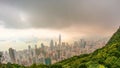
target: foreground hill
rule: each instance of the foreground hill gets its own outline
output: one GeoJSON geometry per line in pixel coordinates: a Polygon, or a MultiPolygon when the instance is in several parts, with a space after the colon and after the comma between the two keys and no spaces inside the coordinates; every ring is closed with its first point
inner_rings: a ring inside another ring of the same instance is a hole
{"type": "Polygon", "coordinates": [[[120,28],[116,31],[118,32],[115,32],[106,45],[107,46],[105,46],[102,48],[98,49],[92,53],[90,54],[84,54],[79,56],[75,56],[68,59],[64,60],[52,65],[47,66],[47,65],[40,64],[40,65],[33,64],[32,66],[28,67],[21,66],[14,64],[10,64],[2,65],[0,68],[2,67],[5,68],[120,68],[120,28]]]}

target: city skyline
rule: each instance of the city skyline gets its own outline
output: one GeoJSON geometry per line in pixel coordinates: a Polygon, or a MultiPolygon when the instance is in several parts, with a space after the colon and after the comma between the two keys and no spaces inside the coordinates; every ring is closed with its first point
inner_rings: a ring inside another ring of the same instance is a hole
{"type": "Polygon", "coordinates": [[[58,37],[58,41],[50,40],[48,45],[50,46],[46,46],[42,41],[41,44],[37,45],[39,44],[34,44],[32,48],[31,46],[33,45],[28,45],[28,47],[26,49],[20,50],[15,49],[11,47],[7,50],[9,51],[2,51],[1,54],[3,55],[1,59],[3,64],[4,62],[5,64],[9,62],[12,63],[18,64],[20,65],[29,66],[35,63],[36,64],[40,64],[40,63],[48,65],[50,64],[54,64],[55,63],[71,57],[80,55],[81,54],[88,54],[94,51],[99,48],[102,48],[104,45],[105,47],[105,45],[107,41],[107,39],[100,39],[96,40],[92,41],[94,40],[89,40],[89,41],[84,39],[76,40],[78,41],[73,41],[73,43],[71,44],[67,42],[62,41],[62,37],[60,34],[58,37]]]}

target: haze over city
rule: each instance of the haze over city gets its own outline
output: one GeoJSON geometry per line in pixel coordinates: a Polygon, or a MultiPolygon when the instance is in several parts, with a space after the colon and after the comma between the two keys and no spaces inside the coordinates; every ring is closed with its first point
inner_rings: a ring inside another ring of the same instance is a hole
{"type": "Polygon", "coordinates": [[[46,42],[46,44],[50,42],[51,39],[56,40],[58,40],[58,37],[60,33],[62,37],[62,41],[69,42],[72,40],[74,40],[84,38],[90,38],[88,39],[110,37],[119,26],[120,18],[120,13],[119,15],[120,9],[120,1],[118,0],[98,0],[100,1],[94,0],[43,0],[1,0],[0,3],[0,49],[1,51],[6,50],[11,47],[14,48],[18,50],[24,49],[28,47],[28,45],[27,43],[33,41],[30,44],[38,43],[39,44],[42,42],[46,42]],[[38,41],[36,43],[36,40],[40,40],[38,41]]]}

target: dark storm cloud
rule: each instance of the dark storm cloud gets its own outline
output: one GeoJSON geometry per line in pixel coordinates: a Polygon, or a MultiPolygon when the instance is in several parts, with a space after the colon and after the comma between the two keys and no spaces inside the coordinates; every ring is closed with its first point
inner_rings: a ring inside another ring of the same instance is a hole
{"type": "Polygon", "coordinates": [[[107,28],[110,28],[114,26],[118,26],[119,25],[120,15],[120,1],[118,0],[7,0],[3,1],[3,0],[0,2],[2,5],[0,6],[4,8],[2,9],[0,8],[3,11],[1,12],[0,13],[0,20],[3,20],[4,22],[3,26],[4,25],[7,28],[52,28],[56,29],[61,28],[65,28],[70,26],[79,25],[80,27],[83,26],[89,25],[93,27],[96,26],[107,28]],[[29,18],[27,23],[30,24],[29,26],[24,23],[23,24],[21,20],[19,20],[19,15],[18,11],[22,11],[27,13],[29,17],[29,18]],[[6,11],[5,9],[9,8],[10,9],[6,11]],[[10,7],[5,7],[8,6],[10,7]]]}

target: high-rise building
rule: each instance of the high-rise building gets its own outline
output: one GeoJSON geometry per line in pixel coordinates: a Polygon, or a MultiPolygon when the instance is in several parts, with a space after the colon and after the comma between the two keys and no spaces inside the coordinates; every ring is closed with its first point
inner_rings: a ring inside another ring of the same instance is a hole
{"type": "Polygon", "coordinates": [[[62,42],[62,46],[65,46],[65,42],[62,42]]]}
{"type": "Polygon", "coordinates": [[[28,54],[29,59],[29,63],[32,63],[32,60],[31,60],[33,56],[32,54],[32,50],[30,45],[28,46],[28,50],[29,56],[28,54]]]}
{"type": "Polygon", "coordinates": [[[76,40],[74,43],[74,47],[78,47],[79,45],[79,44],[76,40]]]}
{"type": "Polygon", "coordinates": [[[50,65],[51,63],[51,59],[49,58],[45,58],[45,63],[46,65],[50,65]]]}
{"type": "Polygon", "coordinates": [[[60,60],[61,58],[60,50],[57,50],[57,59],[60,60]]]}
{"type": "Polygon", "coordinates": [[[59,46],[61,46],[61,35],[59,35],[59,46]]]}
{"type": "Polygon", "coordinates": [[[59,44],[58,48],[59,46],[58,53],[58,57],[60,61],[61,57],[61,35],[59,35],[59,42],[58,46],[59,44]]]}
{"type": "Polygon", "coordinates": [[[44,47],[45,47],[43,43],[41,43],[41,48],[44,49],[44,47]]]}
{"type": "Polygon", "coordinates": [[[42,42],[41,45],[41,51],[44,56],[46,56],[45,47],[45,46],[42,42]]]}
{"type": "Polygon", "coordinates": [[[31,50],[31,46],[29,44],[28,49],[29,53],[29,57],[32,57],[32,55],[31,52],[32,54],[31,50]]]}
{"type": "Polygon", "coordinates": [[[55,48],[57,46],[57,42],[55,42],[55,48]]]}
{"type": "Polygon", "coordinates": [[[37,45],[35,45],[35,55],[38,56],[37,45]]]}
{"type": "Polygon", "coordinates": [[[50,49],[53,50],[54,48],[54,43],[52,39],[50,42],[50,49]]]}
{"type": "Polygon", "coordinates": [[[37,45],[35,45],[35,54],[36,64],[38,61],[38,54],[39,56],[38,52],[37,45]]]}
{"type": "Polygon", "coordinates": [[[15,63],[16,62],[15,55],[15,50],[11,48],[9,48],[9,53],[12,63],[15,63]]]}
{"type": "Polygon", "coordinates": [[[83,39],[81,39],[80,42],[80,47],[85,48],[86,44],[86,41],[83,39]]]}
{"type": "Polygon", "coordinates": [[[1,51],[0,53],[0,65],[1,63],[3,53],[1,51]]]}

